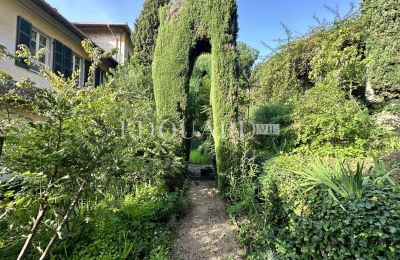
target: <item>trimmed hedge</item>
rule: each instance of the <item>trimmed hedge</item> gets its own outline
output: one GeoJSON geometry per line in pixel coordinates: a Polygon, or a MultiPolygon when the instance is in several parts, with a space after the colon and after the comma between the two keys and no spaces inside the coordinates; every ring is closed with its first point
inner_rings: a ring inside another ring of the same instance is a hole
{"type": "Polygon", "coordinates": [[[373,89],[381,96],[388,98],[396,98],[400,97],[400,11],[399,7],[400,3],[398,0],[364,0],[362,6],[362,13],[365,21],[365,25],[368,33],[366,43],[369,62],[368,76],[373,89]]]}
{"type": "MultiPolygon", "coordinates": [[[[231,163],[230,156],[232,152],[230,148],[230,138],[223,136],[223,122],[228,128],[237,115],[237,52],[236,48],[237,24],[237,6],[235,0],[178,0],[173,3],[162,8],[160,12],[160,25],[153,63],[153,78],[158,118],[162,120],[167,118],[176,122],[185,123],[186,127],[190,124],[188,117],[188,106],[189,82],[196,58],[202,53],[211,51],[211,86],[211,99],[213,114],[214,134],[216,150],[217,167],[219,175],[219,187],[222,188],[227,170],[231,163]]],[[[186,144],[186,153],[189,150],[186,144]]]]}
{"type": "Polygon", "coordinates": [[[135,23],[135,29],[132,34],[133,50],[136,56],[139,63],[146,66],[151,67],[155,47],[158,34],[158,29],[160,24],[159,17],[159,8],[169,3],[169,0],[146,0],[144,4],[143,9],[140,15],[137,19],[135,23]]]}

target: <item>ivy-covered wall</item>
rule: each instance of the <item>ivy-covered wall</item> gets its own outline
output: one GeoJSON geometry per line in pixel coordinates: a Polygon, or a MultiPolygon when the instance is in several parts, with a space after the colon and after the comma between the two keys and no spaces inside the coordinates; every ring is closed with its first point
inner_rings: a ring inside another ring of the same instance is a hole
{"type": "Polygon", "coordinates": [[[222,134],[223,128],[229,134],[228,128],[233,124],[229,123],[235,118],[235,109],[237,102],[237,87],[236,83],[237,67],[236,37],[237,33],[237,6],[235,0],[178,0],[173,3],[162,8],[160,12],[160,25],[153,63],[153,78],[158,116],[160,120],[168,118],[178,122],[187,122],[189,83],[196,57],[203,52],[211,52],[211,64],[212,68],[211,79],[212,83],[211,90],[211,99],[213,114],[214,137],[216,150],[217,169],[220,189],[222,188],[226,172],[229,166],[230,148],[230,138],[222,134]]]}
{"type": "Polygon", "coordinates": [[[366,25],[367,33],[367,37],[366,41],[369,65],[368,72],[368,76],[372,87],[379,95],[390,99],[400,97],[400,7],[400,0],[364,0],[362,6],[362,12],[366,25]]]}

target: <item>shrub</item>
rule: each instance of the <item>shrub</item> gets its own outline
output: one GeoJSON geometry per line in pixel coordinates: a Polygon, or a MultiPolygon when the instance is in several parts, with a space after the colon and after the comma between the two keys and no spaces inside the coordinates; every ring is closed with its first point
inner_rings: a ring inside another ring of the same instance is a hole
{"type": "Polygon", "coordinates": [[[348,99],[345,92],[337,86],[337,82],[333,81],[325,85],[320,85],[308,91],[303,98],[299,100],[295,107],[293,117],[294,122],[293,127],[297,137],[297,144],[304,145],[310,149],[320,150],[323,153],[334,154],[339,150],[346,155],[353,155],[362,154],[367,149],[370,138],[370,131],[372,128],[372,123],[367,109],[360,104],[354,99],[348,99]],[[325,147],[325,151],[321,148],[325,147]]]}
{"type": "Polygon", "coordinates": [[[201,152],[202,151],[196,150],[191,150],[190,155],[189,162],[195,164],[209,164],[211,163],[211,159],[206,155],[201,152]]]}
{"type": "Polygon", "coordinates": [[[178,193],[167,193],[166,188],[161,186],[140,185],[137,189],[134,195],[128,194],[119,198],[115,197],[115,193],[107,193],[102,201],[96,205],[90,215],[91,216],[84,236],[80,238],[79,243],[74,249],[72,255],[67,257],[71,259],[91,259],[95,258],[118,259],[165,259],[166,254],[170,241],[170,232],[171,226],[169,222],[174,215],[182,214],[188,204],[178,193]]]}
{"type": "Polygon", "coordinates": [[[252,107],[250,114],[251,121],[258,124],[280,124],[280,131],[281,131],[279,136],[264,136],[258,135],[254,137],[253,142],[254,148],[265,151],[267,151],[273,154],[277,154],[288,151],[293,147],[295,137],[291,128],[292,120],[291,116],[292,114],[292,107],[283,103],[279,102],[274,102],[270,103],[261,103],[252,107]]]}
{"type": "Polygon", "coordinates": [[[199,151],[206,156],[212,160],[215,160],[212,158],[215,158],[215,149],[214,142],[211,137],[208,137],[198,148],[199,151]]]}
{"type": "Polygon", "coordinates": [[[387,186],[365,185],[361,196],[351,196],[342,198],[337,202],[327,195],[325,187],[318,187],[308,191],[300,185],[302,181],[300,176],[289,173],[288,169],[293,169],[297,163],[297,159],[288,164],[284,165],[290,158],[286,157],[281,159],[275,159],[266,163],[266,173],[260,180],[260,191],[259,198],[262,202],[257,213],[245,214],[249,221],[243,222],[240,231],[241,240],[248,245],[250,255],[255,257],[272,251],[277,258],[304,259],[318,259],[322,258],[333,259],[369,259],[373,258],[396,259],[400,257],[400,203],[399,187],[387,186]],[[346,209],[346,212],[341,209],[339,203],[346,209]]]}

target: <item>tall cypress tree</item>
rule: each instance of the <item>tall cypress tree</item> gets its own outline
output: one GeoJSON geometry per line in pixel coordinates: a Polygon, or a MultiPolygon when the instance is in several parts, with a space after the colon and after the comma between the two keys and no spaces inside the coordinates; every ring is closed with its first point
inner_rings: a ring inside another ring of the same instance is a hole
{"type": "Polygon", "coordinates": [[[135,31],[133,32],[132,39],[134,47],[134,52],[139,62],[143,65],[147,66],[151,66],[153,58],[153,55],[157,38],[159,25],[160,25],[159,16],[159,8],[166,5],[171,1],[167,0],[146,0],[142,11],[140,15],[137,19],[135,23],[135,31]]]}
{"type": "Polygon", "coordinates": [[[381,96],[390,99],[395,99],[400,97],[400,38],[400,17],[399,0],[364,0],[362,6],[362,13],[365,20],[365,25],[367,32],[367,37],[366,41],[367,49],[367,54],[369,59],[368,76],[373,89],[381,96]]]}

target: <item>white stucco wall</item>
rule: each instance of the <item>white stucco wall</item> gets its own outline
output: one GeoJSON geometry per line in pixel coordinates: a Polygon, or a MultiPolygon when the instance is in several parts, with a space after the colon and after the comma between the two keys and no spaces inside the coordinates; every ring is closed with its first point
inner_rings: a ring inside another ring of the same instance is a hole
{"type": "Polygon", "coordinates": [[[131,42],[130,37],[127,32],[121,29],[111,28],[112,34],[110,30],[96,29],[81,28],[82,31],[87,35],[98,45],[105,50],[109,50],[113,48],[118,48],[118,53],[113,58],[122,64],[128,56],[132,54],[133,47],[131,42]]]}

